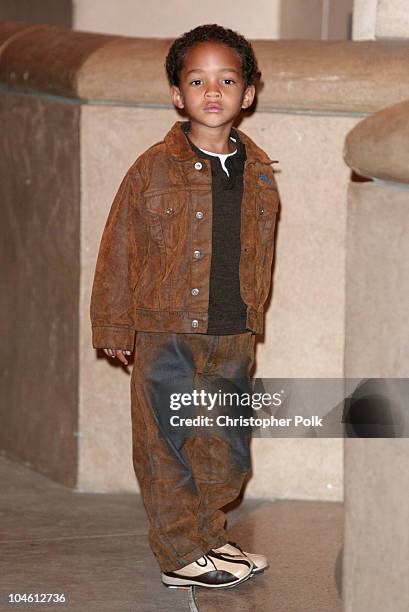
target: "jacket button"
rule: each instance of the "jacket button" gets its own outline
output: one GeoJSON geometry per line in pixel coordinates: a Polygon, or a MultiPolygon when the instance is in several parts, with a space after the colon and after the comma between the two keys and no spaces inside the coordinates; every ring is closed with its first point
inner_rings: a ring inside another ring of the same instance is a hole
{"type": "Polygon", "coordinates": [[[193,328],[197,328],[199,324],[198,320],[194,319],[193,321],[192,319],[191,326],[193,328]]]}
{"type": "Polygon", "coordinates": [[[169,207],[166,209],[166,213],[169,214],[171,214],[173,212],[173,208],[169,207]]]}
{"type": "Polygon", "coordinates": [[[191,294],[194,296],[198,295],[199,291],[199,289],[197,288],[192,288],[191,290],[191,294]]]}
{"type": "Polygon", "coordinates": [[[197,211],[195,216],[196,216],[197,219],[202,219],[204,217],[204,213],[201,211],[197,211]]]}
{"type": "Polygon", "coordinates": [[[196,162],[194,166],[196,170],[201,170],[203,166],[204,165],[200,162],[196,162]]]}
{"type": "Polygon", "coordinates": [[[200,258],[201,254],[201,251],[199,250],[195,250],[193,253],[193,257],[197,259],[200,258]]]}
{"type": "Polygon", "coordinates": [[[264,212],[264,208],[261,208],[260,211],[261,216],[264,212]]]}

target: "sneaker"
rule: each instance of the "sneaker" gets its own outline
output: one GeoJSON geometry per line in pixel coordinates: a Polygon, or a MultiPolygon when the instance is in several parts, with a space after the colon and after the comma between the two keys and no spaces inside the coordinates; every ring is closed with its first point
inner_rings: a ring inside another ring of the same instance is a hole
{"type": "Polygon", "coordinates": [[[269,567],[268,560],[264,555],[252,553],[245,552],[236,544],[230,542],[214,550],[219,553],[227,560],[231,560],[236,559],[238,560],[247,558],[251,561],[253,565],[252,574],[257,574],[262,572],[269,567]]]}
{"type": "Polygon", "coordinates": [[[211,588],[221,588],[232,587],[244,581],[252,575],[253,563],[247,558],[228,559],[216,551],[211,550],[195,561],[177,570],[170,572],[161,572],[161,578],[162,582],[166,587],[175,588],[195,586],[201,586],[211,588]]]}

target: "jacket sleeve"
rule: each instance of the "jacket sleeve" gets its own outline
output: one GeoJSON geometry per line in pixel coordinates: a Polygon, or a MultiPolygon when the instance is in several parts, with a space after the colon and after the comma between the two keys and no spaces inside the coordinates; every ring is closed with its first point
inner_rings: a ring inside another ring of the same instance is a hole
{"type": "Polygon", "coordinates": [[[92,344],[94,348],[111,348],[133,351],[135,336],[134,289],[141,269],[144,251],[144,235],[140,213],[137,205],[142,191],[142,182],[138,169],[131,167],[122,180],[111,207],[102,235],[96,265],[91,295],[90,314],[92,329],[92,344]]]}

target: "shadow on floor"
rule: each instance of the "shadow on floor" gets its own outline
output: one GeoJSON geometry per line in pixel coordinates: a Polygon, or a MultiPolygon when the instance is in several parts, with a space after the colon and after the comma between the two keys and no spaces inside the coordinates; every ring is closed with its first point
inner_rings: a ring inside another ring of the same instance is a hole
{"type": "Polygon", "coordinates": [[[195,609],[194,600],[200,612],[214,612],[227,609],[231,612],[273,611],[278,612],[337,612],[343,609],[337,592],[335,570],[340,571],[339,553],[342,545],[343,504],[337,503],[285,501],[247,500],[227,514],[230,537],[246,550],[267,554],[271,566],[266,572],[234,588],[215,591],[199,588],[194,590],[168,590],[160,583],[160,572],[148,545],[146,516],[140,496],[136,494],[96,494],[78,493],[5,458],[0,458],[0,611],[10,612],[14,610],[100,612],[188,612],[195,609]],[[9,604],[9,593],[46,593],[65,594],[66,603],[9,604]]]}

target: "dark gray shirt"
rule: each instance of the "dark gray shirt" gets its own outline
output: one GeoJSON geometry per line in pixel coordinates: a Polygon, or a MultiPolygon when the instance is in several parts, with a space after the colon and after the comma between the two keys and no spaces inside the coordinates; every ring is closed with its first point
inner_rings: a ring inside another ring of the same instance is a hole
{"type": "MultiPolygon", "coordinates": [[[[243,193],[243,173],[246,156],[245,148],[236,131],[232,128],[231,135],[236,141],[237,153],[226,158],[225,164],[229,177],[223,169],[219,158],[203,152],[190,141],[191,146],[198,156],[209,160],[212,168],[212,251],[209,293],[209,317],[207,334],[218,335],[236,334],[246,332],[247,307],[241,296],[240,289],[239,267],[241,248],[240,236],[241,220],[241,205],[243,193]]],[[[182,126],[184,131],[188,137],[189,122],[185,122],[182,126]]]]}

